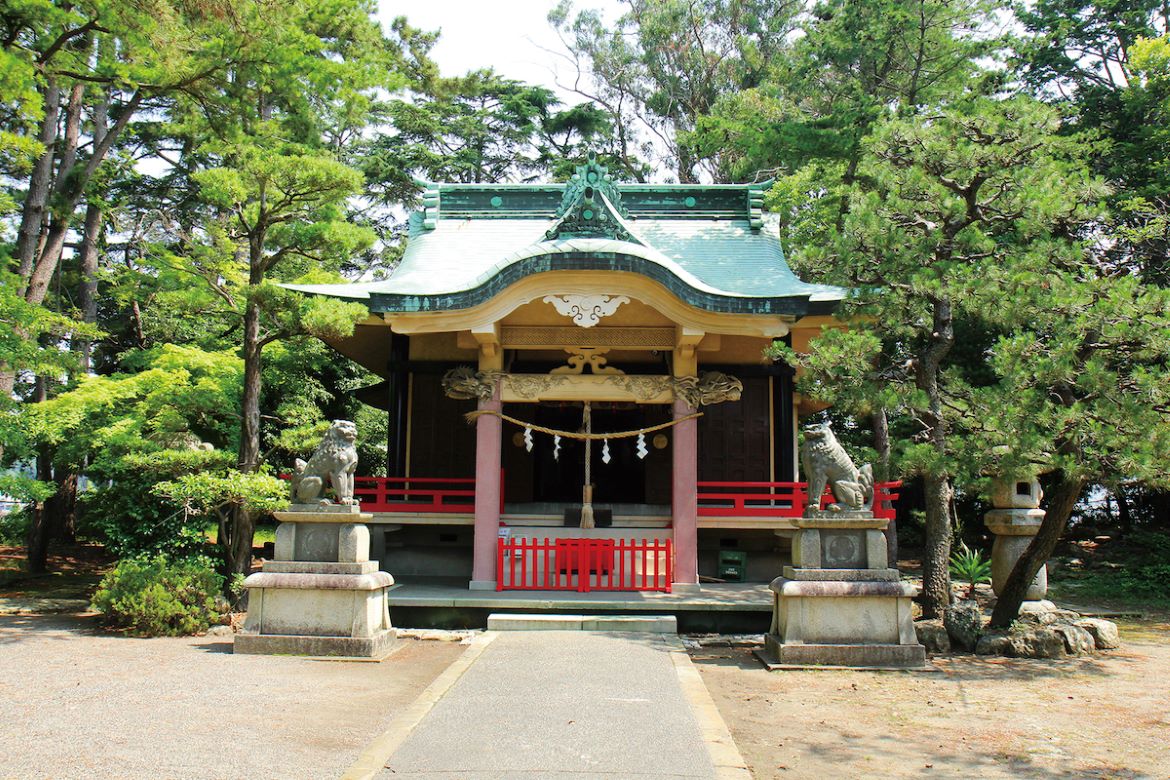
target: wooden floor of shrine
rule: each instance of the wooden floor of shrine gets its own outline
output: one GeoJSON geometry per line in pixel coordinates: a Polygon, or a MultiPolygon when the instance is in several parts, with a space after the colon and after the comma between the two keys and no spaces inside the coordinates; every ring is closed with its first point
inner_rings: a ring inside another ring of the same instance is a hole
{"type": "Polygon", "coordinates": [[[390,591],[389,598],[392,622],[397,626],[407,628],[484,628],[490,613],[637,614],[676,615],[680,632],[762,633],[768,629],[771,619],[773,595],[766,583],[713,583],[701,585],[697,591],[664,593],[655,592],[495,591],[469,590],[466,579],[421,578],[400,580],[390,591]]]}

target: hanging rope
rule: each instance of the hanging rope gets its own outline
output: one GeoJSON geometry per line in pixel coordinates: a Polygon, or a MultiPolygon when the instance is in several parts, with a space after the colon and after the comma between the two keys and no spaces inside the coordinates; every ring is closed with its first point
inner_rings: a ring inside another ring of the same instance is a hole
{"type": "MultiPolygon", "coordinates": [[[[591,439],[585,438],[584,481],[582,491],[582,505],[580,519],[580,527],[584,529],[591,529],[595,527],[595,521],[592,503],[592,496],[593,486],[591,478],[591,439]]],[[[592,434],[591,413],[591,402],[585,401],[583,407],[583,425],[584,433],[587,437],[592,434]]]]}
{"type": "Polygon", "coordinates": [[[534,431],[549,435],[580,440],[600,440],[608,438],[626,438],[654,432],[668,428],[682,422],[703,416],[702,412],[693,413],[658,425],[627,431],[600,433],[588,433],[576,432],[554,429],[517,419],[493,410],[475,410],[464,415],[469,424],[482,415],[491,415],[516,425],[529,428],[534,431]]]}

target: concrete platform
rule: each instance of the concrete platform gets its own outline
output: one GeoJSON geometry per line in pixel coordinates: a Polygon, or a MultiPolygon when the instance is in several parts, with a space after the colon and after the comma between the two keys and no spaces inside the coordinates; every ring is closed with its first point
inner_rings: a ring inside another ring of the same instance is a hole
{"type": "Polygon", "coordinates": [[[483,634],[481,655],[405,729],[390,728],[385,738],[373,742],[345,778],[368,780],[458,778],[470,780],[505,778],[662,778],[703,780],[750,777],[742,758],[702,682],[676,637],[663,635],[618,635],[575,631],[507,632],[483,634]],[[706,708],[696,702],[705,697],[706,708]]]}
{"type": "Polygon", "coordinates": [[[704,584],[692,592],[659,593],[653,592],[495,591],[469,590],[466,580],[430,578],[424,580],[402,580],[388,591],[388,599],[395,626],[415,628],[485,628],[490,614],[528,614],[542,612],[586,616],[651,614],[676,617],[677,629],[685,632],[764,633],[770,626],[773,596],[766,583],[704,584]]]}
{"type": "Polygon", "coordinates": [[[615,632],[677,634],[677,621],[674,615],[608,615],[596,616],[565,614],[494,614],[489,615],[487,624],[488,630],[571,630],[615,632]]]}

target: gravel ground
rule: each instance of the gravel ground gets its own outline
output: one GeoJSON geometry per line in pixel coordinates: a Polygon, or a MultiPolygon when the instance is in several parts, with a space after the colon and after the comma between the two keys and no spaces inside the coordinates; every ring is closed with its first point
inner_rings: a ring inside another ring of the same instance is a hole
{"type": "Polygon", "coordinates": [[[1070,780],[1085,778],[1170,778],[1170,625],[1122,627],[1123,648],[1092,657],[1035,660],[959,655],[934,658],[935,672],[766,671],[745,647],[706,645],[690,653],[755,778],[952,778],[1070,780]]]}
{"type": "Polygon", "coordinates": [[[339,776],[354,760],[368,741],[383,731],[399,709],[409,703],[464,650],[458,643],[405,640],[402,648],[382,663],[314,661],[284,656],[233,656],[229,637],[134,639],[100,633],[92,618],[56,616],[0,616],[0,778],[318,778],[339,776]]]}

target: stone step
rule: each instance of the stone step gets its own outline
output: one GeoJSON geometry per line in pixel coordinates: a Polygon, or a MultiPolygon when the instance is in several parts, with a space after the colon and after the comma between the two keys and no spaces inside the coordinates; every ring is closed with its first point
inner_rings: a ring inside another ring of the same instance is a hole
{"type": "Polygon", "coordinates": [[[512,631],[571,630],[606,632],[652,633],[677,634],[677,621],[675,615],[597,615],[575,614],[521,614],[493,613],[488,616],[488,630],[512,631]]]}

